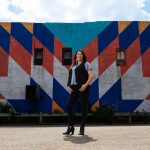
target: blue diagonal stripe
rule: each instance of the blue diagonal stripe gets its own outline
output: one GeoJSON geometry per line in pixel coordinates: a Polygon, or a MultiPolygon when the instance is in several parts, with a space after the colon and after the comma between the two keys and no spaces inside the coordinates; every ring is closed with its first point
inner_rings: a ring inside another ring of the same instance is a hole
{"type": "Polygon", "coordinates": [[[53,96],[54,102],[55,100],[57,104],[65,111],[66,111],[66,106],[69,94],[68,93],[63,87],[64,86],[60,86],[62,85],[54,78],[53,83],[53,96]]]}
{"type": "Polygon", "coordinates": [[[54,34],[49,30],[41,23],[34,23],[33,32],[34,36],[48,49],[53,53],[54,49],[54,34]]]}
{"type": "Polygon", "coordinates": [[[11,34],[20,44],[32,54],[32,34],[20,23],[11,23],[11,34]]]}
{"type": "Polygon", "coordinates": [[[115,21],[113,22],[103,31],[98,35],[98,52],[99,54],[117,37],[118,33],[118,23],[119,22],[115,21]]]}
{"type": "Polygon", "coordinates": [[[10,35],[4,28],[0,26],[0,46],[9,54],[10,38],[10,35]]]}
{"type": "Polygon", "coordinates": [[[137,21],[133,21],[119,36],[119,44],[120,48],[125,49],[127,49],[134,40],[139,36],[138,23],[137,21]]]}
{"type": "Polygon", "coordinates": [[[99,95],[98,86],[98,79],[97,79],[91,84],[90,89],[89,102],[91,106],[99,99],[99,95]]]}
{"type": "Polygon", "coordinates": [[[150,49],[150,25],[141,33],[140,37],[140,41],[141,49],[142,55],[149,47],[150,49]]]}

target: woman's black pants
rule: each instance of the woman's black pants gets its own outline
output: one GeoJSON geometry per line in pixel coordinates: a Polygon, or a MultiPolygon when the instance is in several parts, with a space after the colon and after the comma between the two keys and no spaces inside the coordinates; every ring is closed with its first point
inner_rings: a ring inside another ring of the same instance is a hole
{"type": "Polygon", "coordinates": [[[69,127],[70,126],[74,125],[74,117],[73,112],[72,110],[75,103],[78,99],[80,99],[81,107],[81,126],[84,127],[86,123],[87,119],[88,107],[88,102],[89,90],[89,86],[83,91],[81,92],[78,90],[81,86],[74,85],[76,86],[71,86],[72,90],[73,90],[70,95],[68,100],[67,107],[68,123],[69,127]]]}

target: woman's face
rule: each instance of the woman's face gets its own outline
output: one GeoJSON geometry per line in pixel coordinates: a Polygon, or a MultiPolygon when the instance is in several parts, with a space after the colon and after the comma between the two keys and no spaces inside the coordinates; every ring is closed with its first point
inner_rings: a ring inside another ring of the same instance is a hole
{"type": "Polygon", "coordinates": [[[83,60],[83,56],[81,51],[78,51],[76,57],[77,61],[82,61],[83,60]]]}

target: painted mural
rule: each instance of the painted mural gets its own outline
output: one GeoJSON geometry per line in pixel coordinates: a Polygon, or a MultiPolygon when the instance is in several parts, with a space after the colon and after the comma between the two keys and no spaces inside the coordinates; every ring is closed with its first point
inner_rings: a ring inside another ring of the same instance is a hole
{"type": "MultiPolygon", "coordinates": [[[[73,56],[78,49],[82,49],[86,54],[88,62],[92,65],[94,73],[94,79],[90,87],[91,91],[89,99],[89,108],[94,111],[96,107],[100,107],[104,104],[107,103],[118,106],[117,112],[128,112],[145,111],[150,112],[150,22],[126,21],[103,21],[99,22],[73,23],[12,23],[0,23],[0,101],[7,101],[19,112],[32,112],[33,108],[38,112],[54,112],[57,110],[62,112],[66,112],[66,104],[69,94],[69,90],[67,87],[68,72],[70,67],[62,65],[62,47],[72,47],[73,56]],[[40,85],[41,99],[37,101],[30,101],[25,98],[26,85],[40,85]],[[122,66],[116,66],[116,48],[119,47],[125,49],[126,57],[126,65],[122,66]],[[34,65],[33,61],[34,55],[34,48],[43,48],[43,66],[34,65]]],[[[73,110],[78,111],[78,103],[73,110]]]]}

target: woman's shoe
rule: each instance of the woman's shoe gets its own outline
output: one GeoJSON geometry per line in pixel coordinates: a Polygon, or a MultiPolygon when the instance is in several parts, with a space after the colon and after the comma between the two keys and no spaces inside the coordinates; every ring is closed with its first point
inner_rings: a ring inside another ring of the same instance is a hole
{"type": "Polygon", "coordinates": [[[75,130],[74,126],[68,126],[67,131],[63,133],[63,134],[67,135],[65,134],[70,134],[71,132],[72,136],[74,134],[74,130],[75,130]]]}
{"type": "Polygon", "coordinates": [[[79,135],[84,135],[84,127],[80,127],[79,135]]]}

